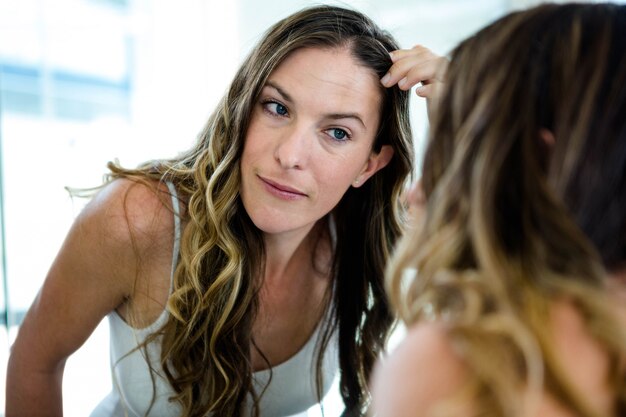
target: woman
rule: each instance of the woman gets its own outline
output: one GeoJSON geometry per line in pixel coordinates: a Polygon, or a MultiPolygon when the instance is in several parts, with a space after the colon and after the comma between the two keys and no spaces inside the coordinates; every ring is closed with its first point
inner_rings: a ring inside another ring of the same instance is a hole
{"type": "Polygon", "coordinates": [[[84,342],[103,316],[108,316],[111,329],[113,393],[96,408],[92,416],[188,416],[289,415],[302,412],[320,400],[340,368],[340,387],[347,414],[360,415],[368,400],[367,382],[373,364],[383,345],[393,319],[383,292],[382,276],[388,255],[401,231],[398,198],[413,164],[407,93],[396,87],[384,88],[379,81],[391,65],[389,52],[398,48],[394,40],[360,13],[335,7],[321,6],[300,11],[273,26],[242,65],[224,99],[209,120],[196,146],[176,159],[150,162],[134,170],[111,164],[111,179],[78,217],[25,320],[13,348],[8,371],[7,416],[61,415],[61,382],[64,360],[84,342]]]}
{"type": "Polygon", "coordinates": [[[624,294],[626,274],[626,54],[626,7],[606,4],[543,5],[506,16],[460,44],[452,53],[443,94],[436,108],[422,176],[423,196],[415,192],[416,202],[423,201],[415,232],[405,238],[388,271],[390,297],[408,328],[406,338],[377,371],[373,383],[373,403],[377,416],[626,416],[626,344],[624,294]]]}

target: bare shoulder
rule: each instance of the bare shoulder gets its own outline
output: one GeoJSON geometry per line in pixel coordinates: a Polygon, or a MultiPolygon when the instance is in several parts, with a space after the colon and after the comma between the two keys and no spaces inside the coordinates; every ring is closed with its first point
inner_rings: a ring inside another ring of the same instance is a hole
{"type": "MultiPolygon", "coordinates": [[[[470,373],[462,357],[455,349],[452,340],[443,324],[434,322],[419,323],[408,329],[406,337],[391,354],[377,365],[372,382],[373,408],[375,417],[409,417],[434,415],[435,408],[461,391],[470,373]]],[[[588,405],[603,415],[612,415],[611,410],[614,399],[606,384],[610,373],[608,357],[602,346],[592,335],[586,326],[581,312],[569,301],[554,302],[550,312],[551,340],[557,363],[566,379],[571,382],[574,389],[588,398],[588,405]]],[[[545,391],[537,409],[529,410],[527,415],[568,417],[573,415],[545,391]]],[[[471,415],[471,403],[449,415],[471,415]]]]}
{"type": "Polygon", "coordinates": [[[577,391],[583,393],[590,406],[597,410],[602,410],[602,414],[610,415],[614,398],[606,383],[611,373],[609,358],[603,346],[592,334],[585,323],[583,315],[573,303],[567,300],[561,300],[553,303],[550,313],[550,318],[552,341],[555,352],[555,358],[563,374],[577,391]]]}
{"type": "Polygon", "coordinates": [[[165,185],[154,183],[144,183],[123,179],[117,179],[103,187],[86,206],[77,217],[49,273],[48,280],[61,283],[70,288],[101,289],[104,285],[107,292],[112,294],[111,303],[121,302],[130,296],[143,264],[150,265],[152,261],[159,260],[172,245],[173,224],[170,199],[165,185]]]}
{"type": "Polygon", "coordinates": [[[466,370],[462,360],[455,351],[445,328],[441,323],[425,322],[409,328],[405,338],[390,355],[379,363],[375,371],[372,386],[374,415],[378,417],[400,417],[429,416],[436,405],[458,392],[465,380],[466,370]]]}
{"type": "Polygon", "coordinates": [[[171,281],[172,255],[174,236],[174,213],[171,196],[166,184],[154,182],[141,182],[125,179],[118,179],[104,187],[95,197],[85,209],[77,223],[82,226],[84,239],[91,251],[99,254],[91,259],[97,263],[93,268],[108,271],[108,275],[101,279],[112,279],[111,285],[118,288],[123,295],[123,301],[115,306],[119,314],[126,319],[132,314],[135,325],[142,327],[156,319],[164,307],[168,296],[171,281]]]}
{"type": "Polygon", "coordinates": [[[132,241],[136,244],[148,243],[165,232],[171,231],[172,217],[171,200],[165,185],[153,182],[144,183],[127,179],[117,179],[106,185],[85,208],[79,217],[78,222],[93,222],[94,227],[100,226],[106,233],[102,236],[111,238],[118,242],[128,242],[132,241]]]}
{"type": "MultiPolygon", "coordinates": [[[[163,295],[167,296],[171,253],[164,250],[172,248],[173,216],[167,203],[169,195],[160,189],[161,185],[142,184],[127,180],[116,180],[104,187],[80,213],[71,228],[48,273],[41,289],[24,320],[14,346],[13,362],[18,368],[55,369],[64,359],[81,346],[104,316],[135,298],[143,282],[150,283],[152,288],[159,287],[155,283],[163,281],[163,295]]],[[[143,291],[145,299],[154,299],[156,293],[143,291]]]]}

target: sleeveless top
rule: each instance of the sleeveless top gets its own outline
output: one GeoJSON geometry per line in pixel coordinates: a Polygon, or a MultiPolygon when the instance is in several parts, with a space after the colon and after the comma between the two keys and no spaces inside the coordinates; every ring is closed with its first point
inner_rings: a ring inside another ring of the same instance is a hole
{"type": "MultiPolygon", "coordinates": [[[[179,416],[181,411],[178,403],[168,401],[174,393],[159,363],[161,350],[160,337],[144,349],[134,350],[146,337],[156,331],[167,321],[169,314],[165,309],[152,325],[139,329],[130,326],[114,311],[108,314],[110,338],[110,359],[113,388],[110,394],[102,400],[89,416],[94,417],[141,417],[148,416],[169,417],[179,416]]],[[[321,336],[321,322],[309,340],[296,354],[286,361],[267,370],[258,371],[253,374],[253,385],[257,395],[263,394],[259,401],[260,416],[265,417],[274,417],[287,416],[304,412],[318,402],[316,382],[317,343],[321,336]]],[[[325,353],[321,371],[322,381],[322,396],[328,392],[338,369],[338,349],[337,332],[334,331],[325,353]]],[[[180,233],[179,204],[175,187],[171,183],[167,183],[172,199],[174,214],[175,238],[174,242],[171,283],[179,253],[180,233]]],[[[249,412],[252,400],[249,394],[245,410],[249,412]]]]}

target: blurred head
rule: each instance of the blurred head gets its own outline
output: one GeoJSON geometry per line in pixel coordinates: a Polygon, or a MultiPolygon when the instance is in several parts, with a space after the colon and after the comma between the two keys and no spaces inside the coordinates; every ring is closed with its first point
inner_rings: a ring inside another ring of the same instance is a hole
{"type": "MultiPolygon", "coordinates": [[[[587,402],[573,394],[553,358],[549,310],[555,300],[570,300],[580,312],[591,334],[605,348],[612,369],[619,369],[625,350],[622,328],[606,300],[604,268],[621,269],[626,259],[626,32],[626,6],[603,4],[549,4],[507,15],[461,43],[452,53],[446,88],[436,109],[424,162],[422,180],[426,209],[420,229],[405,240],[389,271],[391,299],[408,324],[443,315],[451,336],[463,342],[463,356],[480,396],[480,404],[500,415],[514,415],[520,408],[519,386],[548,390],[556,399],[580,415],[590,415],[587,402]],[[416,278],[406,281],[406,268],[415,268],[416,278]]],[[[624,399],[624,375],[616,375],[607,389],[624,399]]]]}
{"type": "MultiPolygon", "coordinates": [[[[567,246],[559,229],[568,228],[567,234],[576,233],[564,216],[577,224],[598,251],[606,267],[610,269],[623,265],[626,259],[626,119],[626,15],[626,6],[613,5],[572,4],[568,5],[547,5],[509,15],[460,44],[453,53],[448,75],[448,87],[434,124],[425,161],[423,180],[425,193],[447,201],[448,210],[467,210],[467,216],[480,222],[471,226],[474,232],[480,228],[497,237],[501,246],[508,251],[542,256],[527,246],[536,243],[525,238],[529,235],[542,234],[551,250],[549,256],[553,257],[567,246]]],[[[570,249],[556,256],[575,257],[582,249],[570,249]]]]}
{"type": "Polygon", "coordinates": [[[552,336],[551,307],[565,300],[577,308],[587,330],[603,348],[612,369],[616,370],[605,389],[622,400],[626,385],[620,364],[626,350],[622,328],[605,296],[605,268],[620,269],[626,259],[626,15],[626,6],[599,4],[547,4],[505,16],[461,43],[451,54],[446,87],[435,112],[423,167],[424,214],[417,231],[408,237],[389,268],[389,293],[402,318],[409,324],[442,317],[451,340],[459,343],[478,408],[492,415],[518,415],[522,407],[521,385],[540,397],[546,390],[575,415],[592,415],[588,401],[575,393],[554,358],[559,355],[552,336]],[[407,278],[407,268],[415,268],[416,275],[407,278]]]}

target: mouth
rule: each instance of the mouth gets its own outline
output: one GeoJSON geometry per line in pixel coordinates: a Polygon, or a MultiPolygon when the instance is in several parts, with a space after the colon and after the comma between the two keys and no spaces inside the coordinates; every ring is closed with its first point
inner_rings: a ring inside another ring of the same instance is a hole
{"type": "Polygon", "coordinates": [[[267,190],[273,194],[285,199],[290,199],[290,200],[308,197],[307,194],[295,188],[258,176],[258,177],[262,182],[267,190]]]}

